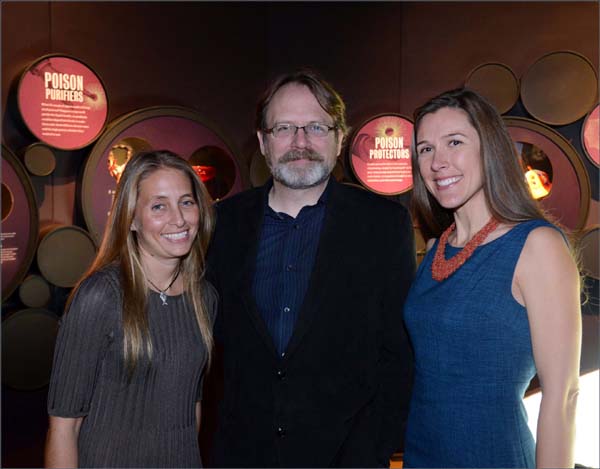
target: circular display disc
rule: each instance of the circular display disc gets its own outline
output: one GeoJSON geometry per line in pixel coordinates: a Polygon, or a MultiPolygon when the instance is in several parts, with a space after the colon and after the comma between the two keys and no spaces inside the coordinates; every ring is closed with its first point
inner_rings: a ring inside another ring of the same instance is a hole
{"type": "Polygon", "coordinates": [[[24,71],[18,86],[18,106],[26,126],[39,140],[53,147],[65,150],[79,149],[92,143],[100,134],[105,126],[108,115],[108,105],[106,92],[101,80],[86,64],[74,58],[60,55],[47,55],[37,60],[24,71]]]}
{"type": "Polygon", "coordinates": [[[26,148],[24,154],[24,162],[26,167],[31,174],[38,176],[48,176],[53,172],[56,166],[56,159],[53,151],[49,146],[42,143],[34,143],[26,148]]]}
{"type": "Polygon", "coordinates": [[[523,104],[529,113],[537,119],[547,124],[554,125],[564,125],[569,124],[579,119],[589,112],[597,101],[598,81],[597,73],[588,59],[581,55],[570,51],[561,51],[547,54],[536,61],[526,72],[521,80],[521,96],[523,104]]]}
{"type": "Polygon", "coordinates": [[[540,200],[541,206],[561,224],[572,230],[580,230],[585,224],[588,212],[591,192],[589,178],[582,161],[575,149],[561,134],[544,125],[529,119],[514,117],[503,117],[509,132],[517,147],[529,144],[540,150],[550,162],[552,169],[552,186],[548,195],[540,200]]]}
{"type": "Polygon", "coordinates": [[[25,169],[15,155],[2,144],[2,205],[1,242],[2,246],[1,255],[1,271],[2,299],[5,300],[15,289],[24,277],[33,259],[37,243],[39,218],[33,187],[25,169]]]}
{"type": "Polygon", "coordinates": [[[43,309],[24,309],[16,312],[7,317],[2,323],[2,382],[15,389],[22,390],[31,390],[38,389],[48,384],[51,372],[55,344],[58,327],[58,317],[51,312],[43,309]]]}
{"type": "Polygon", "coordinates": [[[518,81],[514,73],[508,66],[498,63],[486,63],[480,65],[470,72],[465,82],[465,86],[476,91],[490,101],[496,108],[500,114],[506,113],[514,106],[518,99],[519,95],[519,86],[518,81]]]}
{"type": "Polygon", "coordinates": [[[363,186],[373,192],[384,195],[396,195],[406,192],[412,188],[413,183],[412,176],[410,148],[412,139],[413,125],[410,120],[400,114],[382,114],[371,118],[362,124],[355,133],[350,145],[350,165],[354,174],[363,186]]]}
{"type": "Polygon", "coordinates": [[[23,303],[25,305],[31,308],[37,308],[45,306],[51,300],[51,293],[50,286],[44,278],[38,275],[29,275],[24,279],[19,288],[19,297],[23,303]]]}
{"type": "Polygon", "coordinates": [[[129,158],[138,151],[155,150],[170,150],[188,160],[194,166],[214,200],[224,198],[243,190],[243,185],[237,161],[231,148],[219,134],[208,126],[197,112],[183,107],[164,107],[160,106],[138,110],[116,119],[93,147],[85,166],[81,188],[81,203],[85,220],[90,233],[96,241],[100,241],[109,214],[118,180],[129,158]]]}
{"type": "Polygon", "coordinates": [[[589,159],[595,166],[600,167],[600,120],[599,122],[600,105],[596,105],[592,112],[589,113],[584,122],[582,129],[582,142],[584,150],[589,159]]]}
{"type": "Polygon", "coordinates": [[[95,243],[86,231],[76,226],[54,226],[44,230],[37,252],[37,264],[44,278],[49,282],[60,287],[73,287],[90,266],[96,254],[95,243]]]}

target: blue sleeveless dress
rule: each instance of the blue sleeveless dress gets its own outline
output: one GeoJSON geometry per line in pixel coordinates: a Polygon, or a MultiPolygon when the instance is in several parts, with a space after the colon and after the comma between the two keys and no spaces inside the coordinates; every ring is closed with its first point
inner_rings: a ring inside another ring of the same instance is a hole
{"type": "MultiPolygon", "coordinates": [[[[530,230],[542,226],[554,226],[542,220],[533,220],[518,224],[501,237],[477,248],[471,257],[450,277],[440,283],[432,279],[431,266],[438,240],[424,258],[408,296],[404,310],[406,324],[415,352],[415,379],[406,433],[404,467],[443,467],[484,468],[535,467],[535,443],[527,424],[527,415],[522,402],[524,393],[536,371],[533,357],[527,311],[512,297],[511,286],[515,266],[530,230]]],[[[452,258],[460,249],[447,245],[446,258],[452,258]]]]}

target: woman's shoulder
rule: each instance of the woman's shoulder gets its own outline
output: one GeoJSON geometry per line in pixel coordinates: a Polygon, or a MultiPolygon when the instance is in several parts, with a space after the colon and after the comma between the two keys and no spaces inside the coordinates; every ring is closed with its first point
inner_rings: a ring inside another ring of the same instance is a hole
{"type": "Polygon", "coordinates": [[[99,330],[109,330],[115,328],[120,319],[121,305],[121,294],[119,286],[119,269],[108,265],[96,271],[87,276],[78,286],[69,304],[68,309],[60,323],[69,324],[73,327],[93,327],[99,330]]]}
{"type": "Polygon", "coordinates": [[[547,220],[540,218],[514,222],[502,222],[498,228],[489,236],[485,244],[492,244],[498,246],[512,246],[519,253],[529,241],[538,237],[545,237],[550,236],[568,242],[567,238],[561,228],[547,220]]]}
{"type": "Polygon", "coordinates": [[[74,311],[79,315],[86,315],[99,310],[120,312],[121,300],[122,296],[121,292],[119,268],[115,265],[109,265],[101,268],[88,275],[77,287],[70,304],[69,311],[74,311]]]}
{"type": "Polygon", "coordinates": [[[555,249],[562,248],[567,248],[569,244],[567,236],[561,228],[551,223],[547,222],[545,223],[537,224],[529,230],[527,230],[525,248],[530,248],[532,247],[537,250],[541,250],[549,252],[555,249]]]}
{"type": "Polygon", "coordinates": [[[536,230],[540,228],[547,228],[555,231],[559,233],[562,232],[561,228],[557,225],[548,220],[541,218],[536,218],[514,223],[514,227],[518,227],[528,233],[532,231],[536,230]]]}
{"type": "Polygon", "coordinates": [[[426,246],[426,250],[427,252],[431,250],[431,249],[434,245],[437,240],[437,238],[431,238],[427,241],[426,246]]]}
{"type": "Polygon", "coordinates": [[[579,283],[579,274],[576,259],[565,235],[561,229],[552,223],[546,222],[528,231],[515,271],[515,280],[520,289],[525,293],[530,290],[535,294],[543,295],[559,293],[564,288],[577,287],[579,283]]]}
{"type": "Polygon", "coordinates": [[[533,219],[527,221],[521,222],[515,225],[511,231],[514,230],[525,243],[524,248],[529,248],[532,246],[538,246],[543,249],[555,247],[558,245],[565,247],[569,247],[569,241],[565,231],[555,224],[545,219],[533,219]]]}
{"type": "Polygon", "coordinates": [[[118,265],[113,263],[102,267],[89,275],[83,280],[79,286],[79,290],[90,293],[96,291],[107,293],[113,295],[120,295],[120,270],[118,265]]]}
{"type": "Polygon", "coordinates": [[[576,264],[568,239],[564,231],[560,227],[544,220],[537,223],[532,223],[524,233],[524,243],[519,262],[521,268],[531,268],[532,272],[539,272],[545,270],[560,270],[569,269],[576,264]]]}

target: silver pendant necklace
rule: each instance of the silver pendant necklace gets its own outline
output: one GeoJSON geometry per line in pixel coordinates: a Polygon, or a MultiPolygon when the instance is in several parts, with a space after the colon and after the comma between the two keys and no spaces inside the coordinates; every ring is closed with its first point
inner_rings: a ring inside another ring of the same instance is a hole
{"type": "Polygon", "coordinates": [[[162,306],[166,306],[168,305],[166,291],[169,290],[175,281],[177,279],[180,272],[180,266],[179,264],[176,272],[173,278],[167,287],[163,290],[162,290],[155,285],[148,277],[147,279],[148,281],[152,287],[159,292],[159,296],[162,302],[162,306]]]}

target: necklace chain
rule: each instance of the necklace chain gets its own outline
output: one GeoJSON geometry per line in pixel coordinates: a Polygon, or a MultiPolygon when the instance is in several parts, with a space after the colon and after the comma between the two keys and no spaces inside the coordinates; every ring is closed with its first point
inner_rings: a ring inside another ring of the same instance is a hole
{"type": "Polygon", "coordinates": [[[437,281],[443,281],[460,268],[473,253],[478,246],[482,244],[489,234],[497,228],[499,222],[492,217],[481,230],[480,229],[467,244],[452,258],[446,260],[445,253],[447,243],[449,236],[456,228],[456,223],[452,223],[443,233],[440,237],[439,241],[432,264],[432,278],[437,281]]]}
{"type": "Polygon", "coordinates": [[[159,292],[159,296],[162,301],[162,306],[164,306],[168,305],[166,291],[168,291],[178,277],[180,272],[180,264],[179,264],[176,272],[168,286],[163,290],[159,288],[148,278],[147,279],[147,280],[153,288],[159,292]]]}

